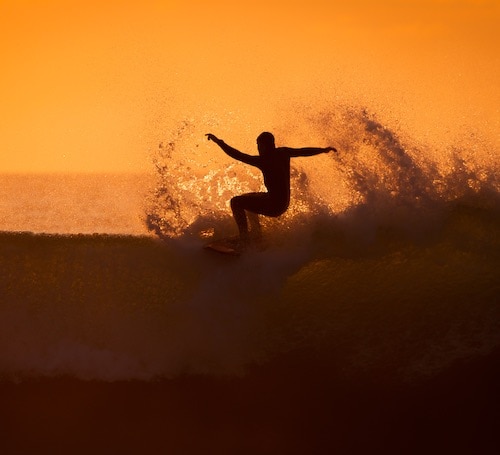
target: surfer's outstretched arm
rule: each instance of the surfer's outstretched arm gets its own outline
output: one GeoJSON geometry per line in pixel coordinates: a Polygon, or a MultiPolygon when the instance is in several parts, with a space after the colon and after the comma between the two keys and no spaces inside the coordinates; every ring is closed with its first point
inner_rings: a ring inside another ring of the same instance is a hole
{"type": "Polygon", "coordinates": [[[332,151],[337,153],[337,150],[333,147],[320,148],[314,147],[307,147],[303,148],[287,148],[291,158],[292,157],[305,157],[312,156],[324,153],[328,153],[332,151]]]}
{"type": "Polygon", "coordinates": [[[210,134],[206,134],[207,138],[212,141],[216,143],[226,154],[235,159],[250,165],[257,166],[259,162],[259,157],[246,154],[239,151],[225,143],[224,141],[218,138],[214,135],[209,133],[210,134]]]}

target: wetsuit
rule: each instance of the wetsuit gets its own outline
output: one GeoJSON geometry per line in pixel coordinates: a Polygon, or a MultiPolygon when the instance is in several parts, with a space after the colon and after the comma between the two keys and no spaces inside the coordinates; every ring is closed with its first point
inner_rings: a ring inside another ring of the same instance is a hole
{"type": "MultiPolygon", "coordinates": [[[[248,221],[245,211],[272,217],[276,217],[284,213],[288,208],[290,201],[290,157],[311,156],[333,150],[333,148],[303,148],[297,149],[285,147],[277,148],[273,146],[263,150],[258,156],[249,155],[241,152],[228,145],[223,141],[210,134],[209,138],[218,144],[226,154],[233,158],[260,169],[263,174],[265,185],[268,191],[249,193],[231,198],[231,208],[243,241],[248,235],[248,221]]],[[[256,220],[257,229],[259,229],[258,220],[256,220]]]]}
{"type": "Polygon", "coordinates": [[[245,163],[259,168],[263,174],[264,182],[268,192],[261,192],[249,193],[232,198],[231,203],[232,210],[239,209],[248,210],[255,213],[273,217],[279,216],[287,210],[290,200],[290,153],[291,149],[285,147],[275,148],[266,153],[265,155],[255,156],[245,154],[235,149],[219,140],[218,144],[229,156],[245,163]]]}

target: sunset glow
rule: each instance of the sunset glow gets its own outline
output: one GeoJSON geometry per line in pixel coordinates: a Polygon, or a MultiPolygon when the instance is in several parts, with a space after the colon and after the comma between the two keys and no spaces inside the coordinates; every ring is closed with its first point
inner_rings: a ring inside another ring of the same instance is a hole
{"type": "Polygon", "coordinates": [[[500,0],[0,0],[0,419],[2,431],[0,454],[281,454],[491,454],[498,450],[500,362],[500,47],[500,0]]]}
{"type": "Polygon", "coordinates": [[[476,130],[498,145],[500,125],[500,38],[498,29],[500,1],[463,0],[381,1],[356,0],[334,1],[318,0],[230,2],[226,1],[116,1],[0,0],[0,53],[3,62],[0,77],[0,172],[145,171],[150,165],[149,154],[184,117],[223,118],[233,116],[235,129],[251,144],[259,131],[272,127],[277,117],[288,115],[287,108],[292,100],[323,104],[332,100],[369,106],[381,110],[417,137],[440,136],[453,138],[464,127],[476,130]]]}

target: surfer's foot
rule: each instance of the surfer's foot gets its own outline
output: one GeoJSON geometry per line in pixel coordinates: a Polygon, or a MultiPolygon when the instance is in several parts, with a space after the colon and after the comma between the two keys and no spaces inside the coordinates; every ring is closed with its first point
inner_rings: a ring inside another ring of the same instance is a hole
{"type": "Polygon", "coordinates": [[[262,242],[263,237],[261,232],[251,232],[249,236],[249,242],[257,244],[262,242]]]}
{"type": "Polygon", "coordinates": [[[236,241],[237,247],[240,251],[244,251],[249,249],[254,242],[253,237],[252,237],[247,233],[243,234],[241,234],[235,239],[236,241]]]}
{"type": "Polygon", "coordinates": [[[236,242],[236,248],[240,251],[260,251],[265,249],[265,244],[264,239],[262,235],[256,236],[251,235],[249,236],[239,237],[236,242]]]}
{"type": "Polygon", "coordinates": [[[251,243],[251,241],[249,237],[248,236],[242,237],[241,235],[238,239],[237,244],[238,242],[238,247],[243,250],[249,249],[248,248],[251,243]]]}

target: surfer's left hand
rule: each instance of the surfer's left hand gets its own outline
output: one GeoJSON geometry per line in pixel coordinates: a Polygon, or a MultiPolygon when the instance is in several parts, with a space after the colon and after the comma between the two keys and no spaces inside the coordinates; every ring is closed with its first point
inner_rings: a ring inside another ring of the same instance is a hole
{"type": "Polygon", "coordinates": [[[216,136],[210,133],[206,134],[204,135],[206,135],[208,140],[211,141],[209,140],[216,142],[219,140],[216,136]]]}
{"type": "Polygon", "coordinates": [[[327,147],[324,149],[326,154],[327,153],[334,151],[332,152],[337,152],[337,149],[333,147],[327,147]]]}

